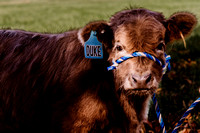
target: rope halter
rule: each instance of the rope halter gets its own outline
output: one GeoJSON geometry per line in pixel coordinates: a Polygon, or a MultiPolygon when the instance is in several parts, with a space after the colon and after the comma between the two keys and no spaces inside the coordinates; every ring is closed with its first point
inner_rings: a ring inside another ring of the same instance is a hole
{"type": "MultiPolygon", "coordinates": [[[[161,66],[162,66],[162,72],[163,76],[166,72],[166,71],[171,69],[170,66],[170,61],[171,57],[165,53],[165,63],[163,63],[158,59],[154,56],[148,53],[144,52],[133,52],[135,53],[124,55],[126,56],[121,57],[115,61],[113,61],[113,65],[112,65],[108,67],[107,68],[108,71],[113,70],[117,68],[119,64],[128,59],[135,57],[146,57],[152,60],[161,66]]],[[[154,101],[157,117],[158,119],[161,127],[162,133],[166,133],[166,132],[163,119],[162,118],[160,111],[155,95],[155,94],[154,92],[153,99],[153,103],[154,101]]]]}
{"type": "Polygon", "coordinates": [[[158,59],[154,56],[148,53],[144,52],[133,52],[132,54],[128,54],[122,57],[121,57],[115,61],[113,61],[113,65],[112,65],[108,67],[107,68],[108,71],[116,69],[118,66],[120,64],[128,59],[135,57],[146,57],[154,61],[161,66],[162,66],[162,70],[163,76],[166,72],[166,71],[171,69],[170,64],[170,59],[171,59],[170,55],[165,54],[165,57],[166,59],[164,64],[158,59]]]}

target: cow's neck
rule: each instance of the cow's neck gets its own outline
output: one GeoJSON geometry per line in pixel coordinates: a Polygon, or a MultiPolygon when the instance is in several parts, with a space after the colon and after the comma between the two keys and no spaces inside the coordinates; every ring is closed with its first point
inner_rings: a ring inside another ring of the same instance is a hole
{"type": "Polygon", "coordinates": [[[142,122],[143,120],[147,120],[148,116],[149,107],[149,103],[151,96],[133,96],[130,101],[130,98],[128,101],[128,98],[123,94],[121,94],[120,98],[121,104],[123,107],[126,114],[130,121],[136,122],[135,121],[136,118],[139,122],[142,122]]]}
{"type": "Polygon", "coordinates": [[[138,119],[140,122],[144,120],[147,120],[148,118],[149,107],[149,103],[151,96],[135,96],[131,99],[133,100],[132,103],[133,101],[133,106],[137,114],[138,118],[138,119]]]}
{"type": "Polygon", "coordinates": [[[136,112],[133,108],[131,104],[129,104],[129,101],[128,101],[126,96],[122,93],[119,98],[120,98],[120,102],[122,107],[129,122],[128,121],[128,125],[127,125],[130,131],[134,129],[138,129],[139,125],[139,122],[137,117],[136,112]]]}

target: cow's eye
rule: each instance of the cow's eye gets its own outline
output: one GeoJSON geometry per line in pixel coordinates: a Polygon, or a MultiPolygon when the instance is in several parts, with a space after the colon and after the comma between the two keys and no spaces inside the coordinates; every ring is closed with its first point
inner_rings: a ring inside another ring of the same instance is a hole
{"type": "Polygon", "coordinates": [[[117,44],[116,48],[118,51],[122,51],[123,50],[122,46],[118,45],[117,44]]]}
{"type": "Polygon", "coordinates": [[[165,45],[163,42],[161,43],[157,46],[157,50],[163,50],[163,49],[165,45]]]}

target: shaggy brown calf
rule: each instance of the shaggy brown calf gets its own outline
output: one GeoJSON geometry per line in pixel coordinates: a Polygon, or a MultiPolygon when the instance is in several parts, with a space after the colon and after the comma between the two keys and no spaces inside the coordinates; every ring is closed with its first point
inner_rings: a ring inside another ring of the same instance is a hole
{"type": "Polygon", "coordinates": [[[165,62],[164,53],[166,44],[173,41],[181,38],[180,34],[187,35],[191,32],[197,21],[194,15],[190,13],[182,12],[176,13],[166,20],[161,13],[151,11],[144,9],[131,9],[122,11],[117,13],[111,18],[109,23],[103,21],[99,21],[90,23],[81,29],[67,32],[60,34],[44,34],[15,30],[0,30],[0,132],[46,132],[74,132],[134,132],[139,132],[142,121],[147,119],[149,99],[158,86],[162,76],[162,68],[153,61],[143,57],[136,57],[128,60],[119,65],[117,70],[107,72],[106,67],[111,65],[111,62],[128,53],[132,53],[136,51],[147,52],[156,57],[163,62],[165,62]],[[84,43],[89,39],[91,31],[95,31],[98,39],[103,45],[104,56],[103,59],[88,59],[84,57],[84,43]]]}

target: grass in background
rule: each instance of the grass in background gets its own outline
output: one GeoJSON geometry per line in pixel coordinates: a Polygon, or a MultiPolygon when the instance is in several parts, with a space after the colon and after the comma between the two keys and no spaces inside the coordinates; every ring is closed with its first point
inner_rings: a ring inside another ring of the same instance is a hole
{"type": "MultiPolygon", "coordinates": [[[[49,32],[54,33],[66,31],[70,29],[82,27],[90,21],[99,20],[107,20],[116,12],[131,6],[136,7],[142,7],[161,12],[167,17],[168,17],[175,12],[182,11],[189,11],[196,15],[200,22],[200,0],[0,0],[0,27],[3,28],[20,29],[39,32],[49,32]]],[[[163,78],[163,83],[162,81],[160,92],[158,92],[158,99],[163,117],[168,131],[171,131],[175,124],[190,105],[199,96],[200,82],[200,44],[200,25],[198,24],[191,37],[187,39],[187,49],[184,48],[183,44],[179,42],[169,46],[168,52],[172,57],[171,64],[172,62],[172,69],[170,73],[163,78]]],[[[188,124],[190,130],[194,131],[200,127],[200,113],[198,113],[199,107],[196,112],[191,113],[190,121],[184,124],[188,124]]],[[[156,120],[154,108],[150,110],[150,120],[152,123],[156,120]]],[[[154,125],[154,130],[159,131],[159,125],[154,125]]]]}
{"type": "Polygon", "coordinates": [[[13,29],[21,29],[34,31],[45,32],[62,32],[72,28],[78,28],[83,26],[87,23],[91,21],[98,20],[108,20],[110,16],[114,14],[114,13],[123,9],[131,6],[135,7],[142,7],[161,12],[168,17],[175,12],[184,10],[185,11],[190,11],[197,15],[198,18],[200,18],[200,4],[199,0],[165,0],[0,0],[0,26],[4,28],[9,27],[13,29]]]}

